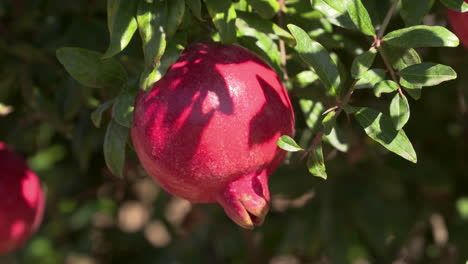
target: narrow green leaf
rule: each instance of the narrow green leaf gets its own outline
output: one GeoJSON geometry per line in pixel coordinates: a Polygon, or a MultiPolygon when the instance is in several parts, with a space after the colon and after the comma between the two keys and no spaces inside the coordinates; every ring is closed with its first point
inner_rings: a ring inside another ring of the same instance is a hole
{"type": "Polygon", "coordinates": [[[201,16],[201,11],[202,7],[201,0],[186,0],[186,3],[189,7],[192,13],[197,19],[202,20],[203,20],[201,16]]]}
{"type": "Polygon", "coordinates": [[[141,73],[139,81],[139,88],[142,90],[146,91],[150,90],[155,82],[156,82],[162,77],[158,70],[158,66],[153,68],[148,67],[141,73]]]}
{"type": "Polygon", "coordinates": [[[330,111],[332,112],[326,113],[328,114],[324,117],[322,121],[322,125],[324,130],[324,134],[326,135],[330,134],[331,131],[335,125],[336,121],[336,115],[335,117],[336,112],[334,111],[330,111]]]}
{"type": "Polygon", "coordinates": [[[410,88],[417,88],[421,86],[434,86],[439,84],[445,81],[456,79],[457,75],[455,71],[450,67],[445,65],[432,63],[423,63],[410,66],[400,71],[400,84],[405,87],[410,88]]]}
{"type": "Polygon", "coordinates": [[[304,149],[298,145],[294,140],[294,139],[286,135],[284,135],[280,137],[277,142],[277,146],[284,150],[290,152],[294,152],[301,151],[304,149]]]}
{"type": "Polygon", "coordinates": [[[434,0],[402,0],[402,6],[400,12],[400,13],[402,17],[405,22],[406,26],[412,26],[420,24],[424,16],[428,13],[432,6],[434,2],[434,0]]]}
{"type": "Polygon", "coordinates": [[[438,26],[434,26],[418,25],[393,31],[384,36],[383,40],[386,44],[398,47],[408,48],[427,47],[455,47],[459,45],[459,41],[456,35],[455,35],[447,29],[443,27],[438,26]]]}
{"type": "Polygon", "coordinates": [[[373,48],[371,48],[371,49],[357,56],[353,61],[351,69],[351,75],[355,78],[357,77],[368,70],[372,65],[374,61],[375,57],[377,53],[377,49],[373,48]]]}
{"type": "MultiPolygon", "coordinates": [[[[351,19],[358,29],[365,34],[371,36],[376,36],[374,27],[373,27],[371,19],[368,12],[360,0],[343,0],[345,7],[351,19]]],[[[340,2],[339,0],[335,2],[340,2]]]]}
{"type": "Polygon", "coordinates": [[[121,86],[127,79],[127,74],[124,68],[116,59],[112,58],[104,60],[101,59],[102,54],[94,51],[80,48],[65,47],[57,50],[56,53],[57,58],[71,76],[83,85],[96,88],[102,88],[106,87],[111,88],[115,88],[121,86]]]}
{"type": "Polygon", "coordinates": [[[168,39],[172,38],[176,31],[178,27],[181,23],[185,12],[185,4],[184,0],[169,0],[171,1],[167,1],[168,8],[168,12],[166,17],[167,19],[165,27],[165,31],[168,39]]]}
{"type": "Polygon", "coordinates": [[[467,2],[463,0],[441,0],[442,4],[444,4],[446,7],[455,11],[462,12],[467,12],[468,10],[468,2],[467,2]]]}
{"type": "Polygon", "coordinates": [[[117,97],[112,109],[112,115],[114,120],[121,125],[125,127],[129,128],[132,126],[133,122],[133,112],[134,108],[135,96],[133,96],[128,94],[124,94],[117,97]]]}
{"type": "Polygon", "coordinates": [[[339,94],[340,80],[340,76],[336,65],[333,61],[329,54],[321,44],[311,39],[304,30],[290,23],[288,27],[295,38],[297,43],[295,49],[303,60],[314,69],[327,90],[331,95],[335,95],[339,94]]]}
{"type": "Polygon", "coordinates": [[[105,161],[110,171],[115,175],[119,177],[123,177],[123,169],[125,161],[126,144],[128,137],[129,129],[125,127],[120,125],[115,121],[111,120],[108,125],[105,136],[103,145],[104,155],[105,161]]]}
{"type": "Polygon", "coordinates": [[[110,35],[110,43],[108,49],[102,57],[107,58],[111,57],[122,51],[128,44],[133,36],[137,28],[137,24],[136,20],[134,16],[136,9],[138,1],[118,0],[107,0],[108,27],[110,35]]]}
{"type": "Polygon", "coordinates": [[[323,112],[325,109],[322,103],[317,101],[315,102],[311,100],[307,99],[300,99],[299,102],[302,111],[303,111],[307,126],[309,127],[312,133],[314,133],[321,129],[321,123],[320,125],[321,116],[323,112]]]}
{"type": "Polygon", "coordinates": [[[385,81],[378,82],[374,87],[374,93],[376,97],[380,97],[382,93],[390,93],[394,91],[398,90],[398,84],[395,82],[391,80],[383,80],[385,81]]]}
{"type": "Polygon", "coordinates": [[[325,166],[322,147],[322,142],[319,142],[315,147],[313,152],[309,155],[307,162],[307,166],[310,173],[315,176],[322,178],[326,180],[327,178],[326,168],[325,166]]]}
{"type": "Polygon", "coordinates": [[[204,0],[205,4],[212,19],[214,24],[218,30],[221,38],[221,41],[225,44],[233,44],[236,40],[236,27],[235,29],[236,12],[231,0],[204,0]]]}
{"type": "Polygon", "coordinates": [[[410,111],[409,104],[407,99],[404,95],[400,95],[400,93],[396,93],[391,102],[390,107],[390,116],[397,130],[401,130],[405,124],[406,124],[409,119],[410,115],[410,111]]]}
{"type": "Polygon", "coordinates": [[[261,17],[265,19],[269,19],[273,17],[279,10],[279,4],[277,0],[247,0],[248,3],[253,7],[254,11],[258,13],[261,17]]]}
{"type": "Polygon", "coordinates": [[[101,121],[102,119],[102,115],[107,109],[111,107],[115,100],[113,99],[102,104],[91,113],[91,119],[94,125],[98,128],[100,128],[101,121]]]}
{"type": "Polygon", "coordinates": [[[417,163],[417,156],[411,143],[403,130],[396,130],[390,118],[375,110],[367,107],[363,107],[354,113],[357,120],[364,129],[367,135],[374,140],[382,145],[389,150],[414,163],[417,163]]]}
{"type": "Polygon", "coordinates": [[[157,66],[158,63],[165,50],[166,44],[166,39],[164,27],[166,23],[167,6],[165,1],[156,0],[152,2],[148,2],[145,0],[139,0],[139,3],[137,11],[137,15],[138,29],[143,43],[143,51],[145,59],[145,66],[152,69],[157,66]]]}
{"type": "Polygon", "coordinates": [[[355,85],[355,89],[372,88],[379,82],[385,80],[385,70],[383,69],[371,69],[367,71],[358,76],[358,80],[355,85]]]}

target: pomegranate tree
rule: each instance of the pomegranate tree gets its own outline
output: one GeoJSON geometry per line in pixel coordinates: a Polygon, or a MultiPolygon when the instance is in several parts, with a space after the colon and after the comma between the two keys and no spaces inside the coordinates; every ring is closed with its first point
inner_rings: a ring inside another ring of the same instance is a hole
{"type": "Polygon", "coordinates": [[[6,254],[19,247],[27,240],[38,227],[42,219],[45,202],[44,194],[41,187],[40,181],[36,174],[29,169],[23,158],[10,147],[4,143],[0,141],[0,236],[0,255],[6,254]]]}
{"type": "Polygon", "coordinates": [[[231,219],[244,228],[251,228],[262,223],[269,208],[270,196],[268,186],[268,178],[284,158],[285,152],[277,147],[276,142],[281,135],[293,135],[294,127],[294,113],[287,93],[274,70],[255,54],[239,46],[214,43],[196,43],[187,47],[178,60],[158,82],[147,92],[140,92],[135,102],[134,121],[131,133],[136,152],[144,168],[162,187],[172,194],[191,201],[201,203],[219,203],[231,219]]]}

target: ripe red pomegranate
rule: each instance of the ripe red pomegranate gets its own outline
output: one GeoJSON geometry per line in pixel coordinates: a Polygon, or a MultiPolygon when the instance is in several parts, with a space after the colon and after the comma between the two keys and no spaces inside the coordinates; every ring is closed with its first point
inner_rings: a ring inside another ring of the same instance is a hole
{"type": "Polygon", "coordinates": [[[292,135],[294,130],[294,114],[287,92],[281,83],[276,73],[259,57],[246,49],[235,45],[224,45],[217,43],[196,43],[186,48],[176,63],[171,67],[163,78],[155,84],[150,92],[140,92],[135,102],[134,123],[131,132],[136,152],[146,171],[165,189],[172,194],[194,202],[205,203],[217,202],[222,206],[229,217],[242,227],[250,229],[262,223],[268,211],[270,196],[268,186],[268,178],[282,161],[286,153],[275,145],[281,135],[292,135]]]}
{"type": "Polygon", "coordinates": [[[0,141],[0,255],[6,254],[21,246],[32,234],[38,227],[42,219],[45,202],[44,194],[41,187],[39,179],[35,173],[29,169],[23,158],[10,147],[0,141]]]}
{"type": "MultiPolygon", "coordinates": [[[[463,13],[448,9],[447,10],[448,20],[454,32],[459,38],[465,47],[466,48],[468,48],[468,12],[463,13]]],[[[466,3],[468,3],[468,0],[465,0],[466,3]]]]}

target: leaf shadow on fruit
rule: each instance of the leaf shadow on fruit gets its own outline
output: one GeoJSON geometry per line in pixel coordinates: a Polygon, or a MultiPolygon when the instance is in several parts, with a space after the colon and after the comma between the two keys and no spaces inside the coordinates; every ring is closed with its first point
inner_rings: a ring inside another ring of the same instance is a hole
{"type": "Polygon", "coordinates": [[[265,98],[265,102],[258,113],[251,119],[249,126],[249,146],[252,147],[257,144],[261,144],[270,140],[276,135],[289,134],[288,128],[290,127],[290,122],[291,118],[286,118],[286,116],[278,116],[278,113],[286,113],[287,116],[291,111],[291,105],[288,101],[286,105],[284,102],[288,98],[285,90],[282,97],[268,82],[258,75],[255,76],[262,89],[265,98]],[[278,127],[282,127],[283,129],[279,131],[278,127]]]}

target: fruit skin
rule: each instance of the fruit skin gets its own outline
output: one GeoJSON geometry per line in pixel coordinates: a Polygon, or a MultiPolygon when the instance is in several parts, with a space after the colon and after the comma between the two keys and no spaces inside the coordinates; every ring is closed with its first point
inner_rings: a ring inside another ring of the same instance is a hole
{"type": "Polygon", "coordinates": [[[294,113],[287,93],[274,70],[255,54],[240,46],[215,43],[196,43],[186,48],[176,63],[172,65],[164,77],[154,85],[150,92],[140,92],[136,99],[134,114],[134,123],[131,129],[131,135],[136,152],[144,168],[162,187],[172,194],[193,202],[206,203],[217,202],[222,206],[229,217],[242,227],[250,229],[262,223],[269,208],[270,196],[268,186],[268,178],[279,165],[285,156],[285,152],[277,147],[276,142],[281,135],[294,135],[294,113]]]}
{"type": "MultiPolygon", "coordinates": [[[[464,13],[448,9],[447,10],[448,20],[454,32],[459,38],[465,47],[466,48],[468,48],[468,12],[464,12],[464,13]]],[[[466,3],[468,3],[468,0],[465,0],[466,3]]]]}
{"type": "Polygon", "coordinates": [[[45,204],[45,200],[39,179],[35,173],[29,169],[24,159],[9,146],[0,141],[0,239],[0,255],[4,255],[23,245],[28,238],[34,233],[41,223],[45,204]]]}

